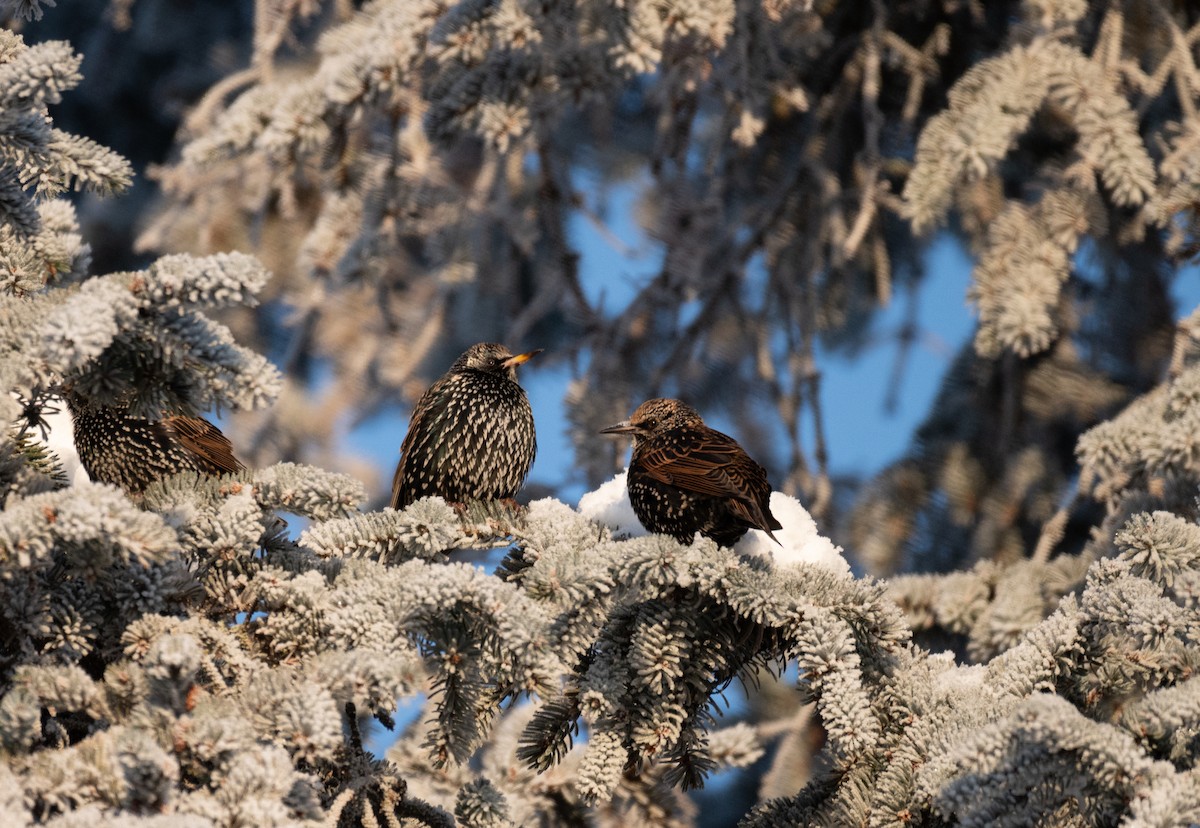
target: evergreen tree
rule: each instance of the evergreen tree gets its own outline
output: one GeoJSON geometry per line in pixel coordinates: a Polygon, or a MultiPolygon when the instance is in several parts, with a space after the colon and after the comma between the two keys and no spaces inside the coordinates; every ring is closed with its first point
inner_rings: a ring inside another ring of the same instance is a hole
{"type": "Polygon", "coordinates": [[[0,353],[0,679],[0,821],[5,825],[722,825],[695,799],[715,771],[734,768],[756,789],[740,825],[1181,825],[1200,822],[1200,526],[1200,310],[1173,326],[1168,285],[1197,242],[1200,22],[1185,4],[1072,2],[978,4],[676,0],[257,2],[249,65],[214,85],[189,114],[141,247],[158,257],[124,271],[97,274],[67,189],[107,194],[130,185],[131,164],[98,142],[55,127],[48,108],[79,83],[79,56],[67,42],[26,39],[50,0],[3,0],[15,24],[0,31],[0,353]],[[531,331],[587,358],[569,400],[580,468],[597,484],[612,471],[610,449],[593,432],[625,415],[639,398],[682,389],[730,412],[753,440],[756,402],[771,400],[788,445],[758,452],[865,570],[890,579],[856,578],[795,501],[779,500],[785,549],[757,555],[753,536],[732,549],[643,533],[630,524],[619,477],[574,507],[546,497],[521,510],[424,498],[402,510],[373,510],[356,478],[298,462],[320,447],[320,424],[414,394],[468,340],[521,341],[531,331]],[[864,486],[839,526],[822,441],[815,340],[861,348],[872,308],[921,278],[922,238],[939,226],[972,246],[978,333],[953,366],[908,455],[864,486]],[[136,495],[68,476],[38,434],[64,392],[152,418],[227,409],[265,413],[231,425],[252,470],[225,477],[173,476],[136,495]],[[663,247],[662,267],[619,314],[610,314],[582,288],[567,221],[596,213],[576,178],[589,169],[607,181],[642,182],[644,222],[663,247]],[[384,756],[363,745],[378,727],[399,731],[384,756]],[[725,693],[743,684],[750,702],[722,721],[725,693]],[[318,360],[333,366],[331,388],[310,390],[318,360]],[[812,458],[802,450],[802,421],[818,433],[812,458]],[[421,708],[411,725],[396,720],[401,703],[421,708]],[[465,562],[493,549],[495,571],[465,562]],[[277,341],[283,310],[293,312],[284,348],[277,341]]]}

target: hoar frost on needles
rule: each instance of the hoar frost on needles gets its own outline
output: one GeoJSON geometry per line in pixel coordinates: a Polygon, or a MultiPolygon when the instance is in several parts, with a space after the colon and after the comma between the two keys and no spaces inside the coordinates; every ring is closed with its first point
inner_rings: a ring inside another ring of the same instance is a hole
{"type": "MultiPolygon", "coordinates": [[[[762,804],[745,824],[847,820],[899,825],[904,813],[935,813],[946,819],[1005,813],[1017,823],[1069,805],[1066,793],[1084,784],[1093,803],[1126,802],[1130,787],[1104,770],[1113,762],[1153,769],[1137,791],[1154,800],[1143,811],[1187,817],[1190,777],[1154,753],[1181,755],[1181,742],[1158,734],[1186,731],[1196,706],[1181,679],[1194,670],[1188,609],[1167,592],[1196,567],[1191,525],[1163,516],[1133,518],[1117,539],[1118,556],[1095,564],[1079,600],[1069,597],[984,666],[962,666],[918,648],[882,587],[805,563],[775,565],[703,542],[689,548],[657,535],[620,539],[556,500],[539,501],[506,528],[512,544],[498,577],[440,557],[479,542],[444,503],[430,498],[399,512],[322,514],[294,546],[276,538],[246,579],[258,616],[230,630],[169,619],[129,626],[129,663],[109,667],[114,699],[99,709],[86,675],[51,680],[51,673],[22,673],[24,691],[0,710],[16,729],[7,744],[31,743],[31,701],[53,692],[76,730],[97,716],[115,718],[103,739],[149,740],[144,757],[172,720],[186,717],[196,759],[170,766],[130,801],[171,802],[178,813],[234,814],[221,786],[181,794],[171,779],[199,779],[250,751],[287,760],[264,769],[310,768],[309,786],[342,761],[346,703],[387,721],[402,697],[429,692],[431,717],[393,749],[394,761],[417,779],[440,772],[448,785],[423,781],[415,788],[439,807],[487,825],[557,807],[536,792],[548,784],[587,810],[615,800],[636,814],[655,785],[699,784],[711,769],[751,762],[764,748],[753,727],[714,730],[715,693],[731,681],[795,661],[800,689],[813,701],[829,736],[825,754],[832,771],[796,795],[762,804]],[[1062,785],[1046,786],[1020,766],[1001,767],[1008,787],[996,793],[971,787],[970,778],[998,745],[1017,744],[1023,757],[1052,756],[1062,785]],[[217,752],[211,742],[245,715],[252,734],[217,752]],[[480,750],[497,760],[479,772],[459,763],[480,750]],[[1077,763],[1060,757],[1070,744],[1099,758],[1077,763]],[[533,691],[543,701],[506,708],[499,703],[533,691]],[[511,778],[499,770],[515,759],[526,766],[511,778]],[[1155,703],[1155,693],[1169,693],[1182,704],[1155,703]],[[1139,665],[1121,657],[1132,649],[1146,654],[1139,665]],[[641,781],[625,772],[631,762],[644,768],[641,781]],[[579,729],[587,729],[586,744],[570,744],[579,729]],[[415,769],[432,757],[444,768],[415,769]],[[437,538],[434,548],[404,538],[437,538]],[[1027,792],[1019,809],[1010,798],[1027,792]]],[[[188,507],[188,482],[152,487],[146,498],[164,509],[195,555],[204,555],[207,532],[193,531],[196,521],[239,520],[256,509],[252,481],[212,481],[188,507]]],[[[88,807],[46,789],[45,800],[57,807],[88,807]]],[[[263,816],[295,805],[268,798],[263,816]]],[[[214,529],[215,549],[234,550],[224,533],[214,529]]],[[[282,498],[292,485],[264,489],[282,498]]]]}
{"type": "MultiPolygon", "coordinates": [[[[4,798],[6,825],[55,820],[62,824],[131,820],[162,811],[175,823],[292,825],[325,818],[321,780],[344,754],[343,725],[347,704],[385,712],[424,678],[419,654],[390,654],[391,660],[315,654],[303,678],[242,620],[270,597],[261,573],[303,561],[318,579],[324,563],[280,533],[277,510],[319,519],[346,517],[365,497],[360,482],[319,470],[286,464],[217,480],[187,474],[152,485],[135,504],[115,488],[85,482],[67,489],[51,475],[31,475],[40,461],[16,424],[0,434],[0,588],[4,593],[3,623],[13,633],[0,661],[2,741],[7,751],[6,773],[21,787],[19,801],[4,798]]],[[[0,148],[7,164],[18,164],[31,191],[5,189],[0,200],[0,255],[10,276],[0,301],[0,350],[6,420],[31,417],[65,384],[76,394],[127,404],[153,417],[181,409],[263,405],[277,393],[278,372],[204,312],[249,303],[268,278],[259,262],[240,253],[165,257],[143,271],[86,278],[89,257],[70,207],[47,199],[71,178],[99,190],[121,186],[128,177],[124,161],[47,127],[44,106],[77,81],[78,60],[63,43],[25,48],[16,35],[0,31],[0,73],[20,76],[0,93],[0,148]]]]}
{"type": "Polygon", "coordinates": [[[386,563],[400,563],[412,557],[445,560],[446,551],[461,547],[466,538],[459,526],[453,509],[440,498],[422,498],[400,512],[390,509],[322,522],[306,531],[300,538],[300,543],[322,557],[368,557],[386,563]]]}
{"type": "Polygon", "coordinates": [[[85,276],[91,253],[80,237],[71,205],[51,198],[71,185],[103,193],[124,189],[131,182],[131,167],[121,156],[85,138],[69,135],[53,127],[46,106],[58,102],[63,94],[81,81],[78,69],[81,58],[66,43],[53,41],[27,47],[18,34],[0,29],[0,174],[0,263],[7,295],[31,294],[49,281],[73,281],[85,276]]]}
{"type": "MultiPolygon", "coordinates": [[[[970,653],[989,659],[987,688],[1008,688],[974,733],[941,724],[942,752],[918,774],[921,802],[964,824],[1029,824],[1051,813],[1086,821],[1122,811],[1135,824],[1188,824],[1200,816],[1200,786],[1195,775],[1193,679],[1197,664],[1195,641],[1200,530],[1196,525],[1196,494],[1200,473],[1185,446],[1195,439],[1182,424],[1195,417],[1200,399],[1188,391],[1199,351],[1190,318],[1179,325],[1173,376],[1082,437],[1078,449],[1082,462],[1081,491],[1103,504],[1108,517],[1080,554],[1026,560],[1006,567],[986,561],[971,571],[942,576],[909,576],[892,581],[891,589],[918,631],[932,627],[967,636],[970,653]],[[995,781],[984,787],[975,782],[980,773],[995,781]],[[1169,454],[1162,446],[1180,446],[1169,454]]],[[[1054,534],[1038,544],[1052,549],[1054,534]]]]}
{"type": "Polygon", "coordinates": [[[264,357],[235,344],[229,330],[198,312],[251,301],[251,294],[263,285],[267,274],[253,258],[242,254],[218,254],[206,258],[168,257],[142,273],[120,274],[90,279],[57,305],[43,324],[41,346],[29,355],[55,368],[65,376],[79,375],[77,381],[89,389],[110,390],[110,374],[133,355],[161,363],[161,374],[187,389],[187,402],[199,411],[221,403],[246,408],[261,406],[278,393],[278,373],[264,357]]]}
{"type": "MultiPolygon", "coordinates": [[[[1106,516],[1082,553],[1054,556],[1053,523],[1032,560],[983,562],[965,574],[875,583],[805,561],[754,560],[704,542],[686,548],[665,537],[624,537],[551,499],[492,525],[492,537],[436,500],[399,512],[359,513],[363,487],[346,477],[288,463],[216,480],[186,475],[151,486],[137,507],[108,487],[57,488],[7,432],[0,441],[3,619],[0,714],[0,803],[6,822],[281,825],[410,817],[430,825],[530,823],[567,816],[577,822],[683,824],[694,817],[678,792],[718,768],[750,763],[774,737],[750,724],[714,729],[721,694],[730,684],[796,666],[795,684],[828,735],[819,770],[803,787],[759,805],[744,824],[964,822],[1125,819],[1134,824],[1196,822],[1196,554],[1195,345],[1186,335],[1170,378],[1080,441],[1081,490],[1106,516]],[[369,714],[388,724],[402,699],[427,697],[423,717],[382,761],[362,753],[360,730],[369,714]],[[923,650],[921,634],[936,628],[963,637],[976,666],[923,650]],[[444,558],[492,542],[510,546],[497,574],[444,558]],[[312,522],[297,541],[280,531],[276,512],[301,514],[312,522]]],[[[325,38],[316,70],[294,89],[283,79],[246,92],[184,160],[202,167],[251,146],[273,165],[247,178],[290,210],[295,157],[315,160],[336,138],[329,125],[382,108],[410,118],[394,146],[404,165],[370,145],[343,195],[318,211],[323,230],[305,262],[349,274],[339,237],[370,262],[388,245],[352,232],[388,188],[440,208],[413,218],[417,234],[479,204],[412,174],[433,157],[418,122],[511,149],[546,127],[543,109],[604,86],[588,72],[649,70],[679,54],[661,76],[677,90],[696,90],[715,50],[744,36],[750,5],[688,3],[586,7],[577,27],[555,27],[566,5],[464,3],[440,20],[432,5],[375,2],[325,38]],[[439,94],[435,107],[404,86],[429,60],[439,94]],[[503,53],[514,33],[539,47],[503,53]]],[[[16,36],[0,34],[0,66],[23,66],[17,98],[0,98],[0,133],[42,137],[54,163],[27,176],[35,192],[0,190],[6,282],[0,310],[0,379],[24,399],[42,398],[61,373],[100,398],[135,392],[142,407],[264,404],[275,390],[272,371],[202,312],[248,301],[266,275],[248,256],[167,257],[143,272],[89,278],[73,215],[41,199],[68,174],[95,185],[119,178],[86,144],[35,131],[40,105],[74,82],[74,58],[59,46],[23,52],[16,36]],[[37,220],[54,230],[30,241],[37,220]]],[[[915,182],[953,179],[929,198],[939,220],[957,184],[995,169],[1045,100],[1072,116],[1083,150],[1069,172],[1123,209],[1157,210],[1187,179],[1183,136],[1172,146],[1171,190],[1161,195],[1128,105],[1094,61],[1069,44],[1038,43],[967,77],[951,97],[954,126],[980,130],[973,147],[920,139],[915,182]],[[974,112],[980,97],[1001,102],[999,139],[974,112]],[[937,147],[968,158],[942,166],[937,147]]],[[[1048,315],[1074,246],[1105,226],[1089,213],[1096,201],[1067,192],[1003,212],[981,261],[979,300],[998,349],[1044,354],[1063,322],[1048,315]],[[1004,250],[1034,246],[1039,291],[1009,319],[1004,250]]],[[[428,234],[437,275],[472,279],[474,262],[437,233],[428,234]]],[[[1026,493],[1043,460],[1022,451],[1000,483],[1026,493]]],[[[859,69],[878,72],[880,43],[867,39],[859,69]]],[[[1072,23],[1082,11],[1036,6],[1050,20],[1072,23]]],[[[738,122],[743,145],[753,140],[755,114],[738,122]]],[[[0,394],[7,420],[21,413],[16,399],[0,394]]],[[[1031,369],[1030,388],[1060,376],[1031,369]]]]}

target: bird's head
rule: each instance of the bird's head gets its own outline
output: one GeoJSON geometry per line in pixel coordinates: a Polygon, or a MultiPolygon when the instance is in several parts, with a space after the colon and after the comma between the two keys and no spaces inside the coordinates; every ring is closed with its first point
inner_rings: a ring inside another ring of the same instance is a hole
{"type": "Polygon", "coordinates": [[[525,362],[543,351],[539,349],[515,355],[502,344],[485,342],[476,344],[467,349],[455,362],[451,368],[452,372],[472,370],[505,376],[512,381],[516,382],[516,366],[525,362]]]}
{"type": "Polygon", "coordinates": [[[655,398],[642,403],[634,412],[629,419],[600,430],[604,434],[628,434],[633,436],[635,440],[646,439],[678,427],[702,424],[702,419],[695,409],[679,400],[666,398],[655,398]]]}

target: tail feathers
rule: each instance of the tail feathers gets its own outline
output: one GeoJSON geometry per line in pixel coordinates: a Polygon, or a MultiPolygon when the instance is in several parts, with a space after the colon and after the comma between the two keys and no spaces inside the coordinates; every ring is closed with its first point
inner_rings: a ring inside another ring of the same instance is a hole
{"type": "Polygon", "coordinates": [[[782,530],[783,526],[771,512],[767,503],[760,504],[752,501],[739,499],[732,502],[733,509],[738,514],[745,526],[762,531],[768,535],[773,541],[782,547],[782,542],[773,534],[773,530],[782,530]]]}

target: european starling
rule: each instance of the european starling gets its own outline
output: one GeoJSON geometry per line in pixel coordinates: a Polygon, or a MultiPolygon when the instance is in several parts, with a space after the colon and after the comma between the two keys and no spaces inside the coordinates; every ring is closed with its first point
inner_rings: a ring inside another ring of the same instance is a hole
{"type": "Polygon", "coordinates": [[[470,499],[493,500],[513,498],[527,477],[536,455],[536,438],[532,411],[525,392],[516,381],[516,366],[539,354],[541,349],[516,355],[497,343],[478,343],[462,354],[445,374],[430,386],[414,409],[393,481],[391,507],[398,510],[425,496],[438,495],[451,502],[460,503],[470,499]]]}
{"type": "Polygon", "coordinates": [[[169,416],[159,420],[149,420],[132,416],[127,409],[88,402],[69,392],[66,396],[73,423],[74,442],[82,464],[93,481],[115,484],[131,494],[139,494],[152,482],[186,470],[211,475],[234,473],[245,468],[234,456],[230,442],[214,425],[201,417],[169,416]]]}
{"type": "Polygon", "coordinates": [[[722,546],[733,546],[751,527],[765,532],[778,543],[771,530],[783,528],[768,509],[771,490],[765,469],[751,458],[734,439],[705,425],[697,411],[679,400],[657,398],[641,403],[630,419],[601,430],[605,434],[633,434],[633,451],[626,481],[631,504],[640,522],[648,531],[670,535],[683,544],[690,544],[697,531],[722,546]]]}

